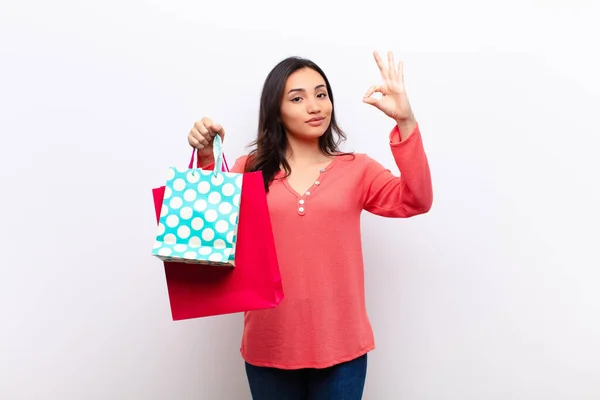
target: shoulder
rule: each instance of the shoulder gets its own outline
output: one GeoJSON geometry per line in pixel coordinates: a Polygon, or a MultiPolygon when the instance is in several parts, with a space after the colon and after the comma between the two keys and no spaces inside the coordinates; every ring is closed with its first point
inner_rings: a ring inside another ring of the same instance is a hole
{"type": "Polygon", "coordinates": [[[230,166],[230,170],[231,172],[242,173],[245,171],[247,163],[248,163],[249,155],[242,155],[236,159],[233,166],[230,166]]]}
{"type": "Polygon", "coordinates": [[[338,163],[343,164],[347,167],[362,170],[366,168],[377,167],[379,166],[379,162],[365,153],[350,153],[346,154],[341,154],[337,156],[338,163]]]}
{"type": "Polygon", "coordinates": [[[249,157],[249,155],[247,154],[245,155],[239,156],[235,161],[236,164],[245,164],[247,161],[249,157]]]}
{"type": "Polygon", "coordinates": [[[365,153],[353,153],[351,154],[347,154],[339,155],[337,163],[340,166],[339,171],[344,177],[353,177],[359,185],[369,184],[371,182],[379,176],[390,171],[378,161],[372,157],[365,153]]]}

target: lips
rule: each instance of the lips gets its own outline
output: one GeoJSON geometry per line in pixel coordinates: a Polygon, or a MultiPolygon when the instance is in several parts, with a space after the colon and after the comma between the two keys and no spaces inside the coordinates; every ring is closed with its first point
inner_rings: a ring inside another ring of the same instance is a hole
{"type": "Polygon", "coordinates": [[[316,117],[311,119],[305,122],[309,123],[314,122],[318,122],[324,120],[324,117],[316,117]]]}

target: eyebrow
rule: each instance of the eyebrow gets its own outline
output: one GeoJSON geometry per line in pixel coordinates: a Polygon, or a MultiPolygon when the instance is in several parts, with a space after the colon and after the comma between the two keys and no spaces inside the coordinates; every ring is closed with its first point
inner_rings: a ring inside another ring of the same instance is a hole
{"type": "MultiPolygon", "coordinates": [[[[303,92],[306,90],[302,88],[295,88],[297,89],[292,89],[287,93],[289,94],[293,92],[303,92]]],[[[325,88],[326,86],[325,84],[321,84],[316,86],[315,87],[315,91],[316,89],[325,88]]]]}

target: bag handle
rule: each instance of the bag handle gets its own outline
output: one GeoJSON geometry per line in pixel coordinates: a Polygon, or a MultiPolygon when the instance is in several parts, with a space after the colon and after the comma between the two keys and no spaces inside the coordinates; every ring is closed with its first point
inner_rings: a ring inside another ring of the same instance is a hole
{"type": "MultiPolygon", "coordinates": [[[[213,146],[213,153],[215,164],[214,170],[216,175],[217,171],[230,172],[225,156],[222,150],[222,141],[219,135],[216,135],[214,139],[213,146]]],[[[198,151],[197,149],[193,149],[190,161],[187,169],[196,169],[199,161],[199,156],[198,161],[194,162],[197,155],[198,151]]]]}

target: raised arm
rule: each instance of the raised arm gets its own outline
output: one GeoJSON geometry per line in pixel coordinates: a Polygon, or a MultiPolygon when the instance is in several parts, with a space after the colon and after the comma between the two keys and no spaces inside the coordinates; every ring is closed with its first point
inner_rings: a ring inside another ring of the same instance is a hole
{"type": "Polygon", "coordinates": [[[427,157],[423,147],[422,138],[417,124],[414,128],[403,141],[398,126],[393,129],[390,135],[390,146],[395,162],[400,171],[400,176],[395,175],[388,169],[372,158],[367,157],[365,162],[363,178],[363,208],[371,213],[382,216],[396,218],[407,218],[428,212],[432,206],[433,194],[430,171],[427,157]]]}
{"type": "Polygon", "coordinates": [[[404,82],[403,63],[399,62],[396,70],[393,54],[388,51],[388,63],[387,68],[378,53],[374,51],[374,57],[380,71],[382,79],[382,84],[371,86],[365,94],[363,101],[379,109],[386,115],[394,120],[396,124],[390,135],[390,145],[396,164],[400,171],[400,177],[396,176],[373,159],[367,157],[363,178],[364,209],[379,215],[391,217],[410,217],[428,212],[431,207],[433,197],[431,179],[428,161],[424,150],[420,131],[407,96],[404,82]],[[381,98],[371,97],[375,93],[381,93],[381,98]]]}

